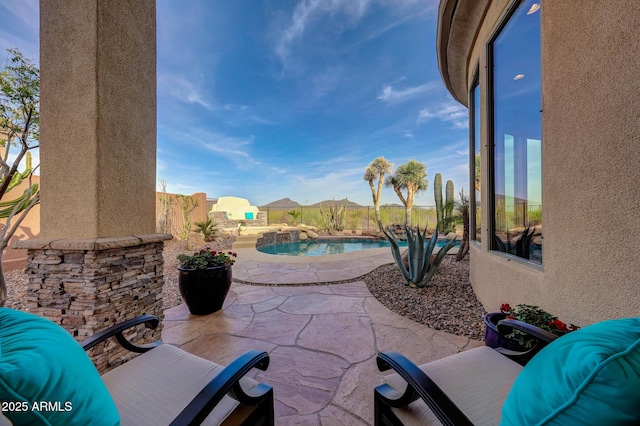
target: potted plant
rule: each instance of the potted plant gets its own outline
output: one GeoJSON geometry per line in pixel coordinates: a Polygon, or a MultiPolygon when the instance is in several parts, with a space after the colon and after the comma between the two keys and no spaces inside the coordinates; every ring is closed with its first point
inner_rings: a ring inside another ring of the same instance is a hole
{"type": "Polygon", "coordinates": [[[527,350],[533,347],[536,342],[535,338],[517,330],[513,330],[509,333],[502,335],[498,332],[497,325],[500,320],[507,319],[515,319],[538,327],[559,336],[578,329],[578,327],[572,324],[568,326],[556,317],[536,306],[523,304],[520,304],[513,308],[508,304],[502,304],[499,312],[489,313],[485,315],[484,320],[486,326],[485,339],[485,345],[492,347],[501,347],[512,350],[527,350]]]}
{"type": "Polygon", "coordinates": [[[179,269],[179,291],[192,315],[206,315],[217,311],[221,309],[232,282],[232,266],[235,261],[236,253],[203,249],[191,255],[182,254],[177,257],[180,263],[179,269]]]}

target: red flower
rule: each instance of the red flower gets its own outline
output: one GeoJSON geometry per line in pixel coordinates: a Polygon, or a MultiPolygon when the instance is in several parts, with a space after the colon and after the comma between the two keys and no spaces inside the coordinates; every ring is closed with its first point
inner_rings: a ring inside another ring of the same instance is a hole
{"type": "Polygon", "coordinates": [[[568,331],[568,330],[565,324],[561,321],[556,319],[557,320],[550,321],[548,325],[551,327],[554,327],[562,331],[568,331]]]}
{"type": "Polygon", "coordinates": [[[507,313],[511,311],[511,308],[509,304],[502,304],[500,309],[501,313],[507,313]]]}
{"type": "Polygon", "coordinates": [[[508,319],[515,319],[515,316],[511,314],[506,317],[508,319]]]}

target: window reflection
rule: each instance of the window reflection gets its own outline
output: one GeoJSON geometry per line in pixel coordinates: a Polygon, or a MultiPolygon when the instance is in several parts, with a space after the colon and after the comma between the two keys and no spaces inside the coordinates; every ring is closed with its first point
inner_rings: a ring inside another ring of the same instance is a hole
{"type": "Polygon", "coordinates": [[[481,190],[481,155],[480,146],[481,142],[480,129],[480,92],[479,77],[476,75],[471,94],[471,106],[470,110],[471,114],[470,120],[473,131],[471,144],[473,151],[473,164],[472,168],[474,187],[474,203],[471,207],[470,213],[474,215],[474,226],[471,232],[472,234],[471,239],[481,242],[481,190]]]}
{"type": "Polygon", "coordinates": [[[518,256],[538,263],[542,262],[542,166],[540,62],[540,23],[539,2],[523,1],[492,43],[493,89],[493,149],[494,215],[492,249],[518,256]]]}

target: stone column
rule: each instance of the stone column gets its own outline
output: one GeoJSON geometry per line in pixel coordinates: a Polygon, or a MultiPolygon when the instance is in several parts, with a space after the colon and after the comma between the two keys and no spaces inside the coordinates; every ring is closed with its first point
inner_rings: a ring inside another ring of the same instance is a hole
{"type": "MultiPolygon", "coordinates": [[[[28,252],[26,272],[29,276],[27,291],[27,309],[31,312],[48,318],[64,327],[79,340],[83,340],[97,332],[114,324],[147,313],[163,318],[162,300],[163,294],[163,245],[168,236],[164,234],[147,234],[147,235],[89,239],[36,239],[19,242],[20,248],[26,248],[28,252]]],[[[119,346],[114,340],[92,349],[91,355],[98,369],[103,372],[118,365],[133,355],[119,346]]],[[[161,327],[151,331],[141,326],[136,330],[132,330],[129,336],[131,341],[143,343],[159,340],[161,327]]]]}
{"type": "MultiPolygon", "coordinates": [[[[41,139],[41,239],[18,243],[15,247],[28,249],[28,309],[60,323],[81,340],[115,322],[144,313],[162,316],[163,242],[171,236],[155,234],[156,114],[156,53],[155,0],[40,0],[41,139]]],[[[106,348],[96,348],[94,360],[104,369],[118,357],[100,352],[109,349],[109,343],[106,348]]],[[[160,338],[158,331],[138,333],[138,338],[160,338]]]]}

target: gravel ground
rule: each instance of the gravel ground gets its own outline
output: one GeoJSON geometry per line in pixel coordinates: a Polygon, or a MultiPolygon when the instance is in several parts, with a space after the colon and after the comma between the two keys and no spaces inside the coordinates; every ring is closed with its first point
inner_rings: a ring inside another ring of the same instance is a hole
{"type": "Polygon", "coordinates": [[[436,273],[424,288],[412,288],[404,284],[405,280],[395,264],[382,265],[363,277],[372,294],[384,305],[391,310],[414,321],[426,325],[431,328],[478,340],[484,340],[484,326],[483,317],[486,312],[476,297],[469,282],[469,263],[468,258],[459,262],[455,262],[455,256],[446,256],[436,273]]]}
{"type": "MultiPolygon", "coordinates": [[[[472,290],[468,277],[469,260],[457,262],[451,256],[447,256],[440,266],[439,270],[425,288],[411,288],[405,285],[402,275],[394,264],[384,265],[361,277],[366,283],[373,295],[384,305],[391,310],[412,320],[438,330],[479,340],[484,338],[484,326],[482,318],[485,312],[472,290]]],[[[190,253],[186,248],[186,242],[173,240],[165,243],[164,256],[164,309],[183,303],[178,288],[177,254],[190,253]]],[[[5,273],[8,295],[6,306],[21,310],[25,308],[25,294],[27,277],[21,270],[5,273]]],[[[214,250],[228,250],[235,239],[231,238],[208,244],[214,250]]]]}

